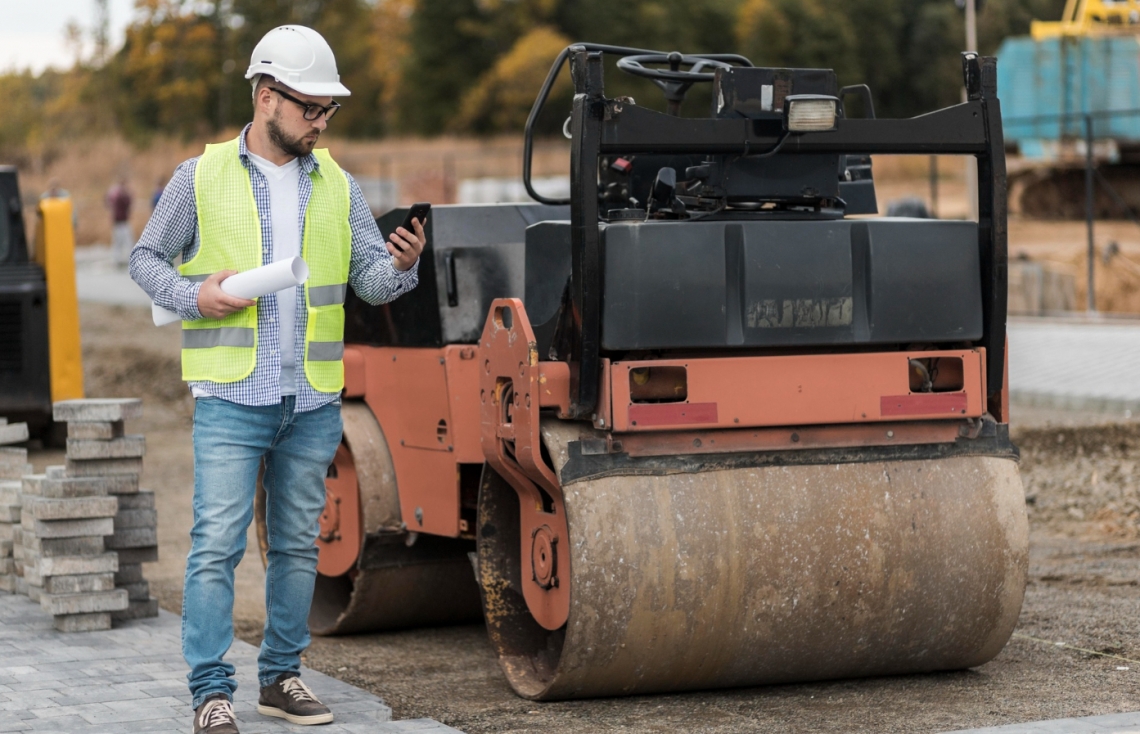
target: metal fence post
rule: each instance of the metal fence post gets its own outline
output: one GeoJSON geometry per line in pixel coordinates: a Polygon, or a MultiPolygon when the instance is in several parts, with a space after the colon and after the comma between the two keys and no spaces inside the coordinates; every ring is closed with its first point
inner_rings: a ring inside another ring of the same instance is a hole
{"type": "Polygon", "coordinates": [[[1094,270],[1095,265],[1094,216],[1093,139],[1093,118],[1091,114],[1085,114],[1084,118],[1086,153],[1085,168],[1086,209],[1087,235],[1087,312],[1096,313],[1094,270]]]}

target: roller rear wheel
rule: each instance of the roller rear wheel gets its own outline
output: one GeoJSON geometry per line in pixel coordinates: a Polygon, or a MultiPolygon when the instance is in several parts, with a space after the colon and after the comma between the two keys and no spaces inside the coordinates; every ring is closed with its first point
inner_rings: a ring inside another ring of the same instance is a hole
{"type": "MultiPolygon", "coordinates": [[[[327,503],[320,522],[318,573],[309,618],[313,634],[330,635],[455,623],[479,619],[479,594],[468,555],[475,543],[458,539],[430,537],[406,532],[402,522],[394,468],[382,430],[368,406],[364,402],[346,401],[342,408],[344,435],[326,481],[327,503]]],[[[267,496],[259,481],[255,504],[255,519],[263,564],[267,562],[268,538],[265,525],[267,496]]]]}

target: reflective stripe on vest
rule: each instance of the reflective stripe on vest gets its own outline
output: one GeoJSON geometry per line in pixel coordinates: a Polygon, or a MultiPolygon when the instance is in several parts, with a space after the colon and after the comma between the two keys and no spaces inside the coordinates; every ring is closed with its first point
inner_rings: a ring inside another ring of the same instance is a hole
{"type": "Polygon", "coordinates": [[[237,327],[220,327],[216,328],[196,329],[184,330],[182,336],[182,349],[203,349],[221,346],[250,348],[256,346],[256,337],[254,329],[237,327]]]}
{"type": "MultiPolygon", "coordinates": [[[[344,311],[351,246],[351,229],[348,222],[349,192],[347,177],[325,150],[316,150],[319,169],[309,175],[312,187],[302,229],[302,255],[311,272],[304,286],[307,320],[304,350],[304,371],[311,387],[322,392],[339,392],[343,386],[343,341],[344,311]]],[[[218,145],[209,145],[198,161],[195,174],[195,198],[198,214],[200,247],[195,257],[178,268],[183,276],[199,283],[222,269],[242,272],[262,265],[262,233],[248,170],[242,163],[237,139],[218,145]]],[[[257,358],[257,305],[222,318],[183,322],[182,379],[226,383],[241,380],[253,373],[257,358]]]]}
{"type": "Polygon", "coordinates": [[[344,344],[341,340],[340,342],[310,342],[308,346],[308,361],[338,361],[343,358],[344,350],[344,344]]]}
{"type": "Polygon", "coordinates": [[[335,285],[320,286],[308,288],[309,304],[314,307],[324,306],[344,303],[346,298],[347,284],[333,284],[335,285]]]}

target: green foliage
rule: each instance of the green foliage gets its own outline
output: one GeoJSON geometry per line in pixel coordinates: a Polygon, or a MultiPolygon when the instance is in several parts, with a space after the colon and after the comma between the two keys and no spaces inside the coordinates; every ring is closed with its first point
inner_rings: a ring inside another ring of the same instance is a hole
{"type": "MultiPolygon", "coordinates": [[[[841,84],[869,83],[879,116],[909,116],[955,102],[960,96],[963,17],[952,0],[531,0],[136,0],[136,13],[123,46],[102,66],[83,60],[68,72],[0,74],[0,94],[9,101],[9,113],[0,119],[0,151],[44,151],[54,139],[116,129],[139,141],[157,132],[194,136],[243,125],[250,117],[250,88],[244,76],[251,50],[264,33],[280,24],[295,23],[313,26],[327,38],[337,55],[342,80],[352,91],[335,123],[338,134],[374,136],[396,133],[430,135],[448,132],[484,134],[519,131],[552,61],[566,44],[580,40],[670,51],[744,53],[757,64],[835,68],[841,84]]],[[[1004,37],[1027,33],[1031,19],[1059,19],[1065,0],[987,0],[979,19],[980,51],[992,54],[1004,37]]],[[[610,59],[606,67],[607,90],[613,95],[634,95],[640,103],[663,109],[662,95],[651,83],[618,72],[610,59]]],[[[560,126],[571,97],[567,72],[563,72],[539,128],[551,133],[560,126]]],[[[710,105],[707,84],[693,87],[683,113],[700,115],[710,105]]]]}

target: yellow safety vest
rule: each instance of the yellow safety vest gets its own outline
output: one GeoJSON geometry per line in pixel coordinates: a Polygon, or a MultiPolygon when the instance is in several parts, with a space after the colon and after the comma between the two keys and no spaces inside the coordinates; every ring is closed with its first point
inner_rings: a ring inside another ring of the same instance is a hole
{"type": "MultiPolygon", "coordinates": [[[[312,194],[307,205],[302,236],[302,256],[309,268],[309,277],[304,286],[307,321],[304,349],[304,370],[309,383],[320,392],[338,392],[344,387],[343,358],[344,307],[351,253],[351,229],[349,223],[349,193],[347,177],[324,148],[313,152],[321,166],[311,174],[312,194]]],[[[222,144],[208,145],[197,163],[194,184],[200,243],[197,255],[179,268],[181,275],[200,282],[219,270],[244,271],[261,266],[261,227],[249,173],[240,159],[237,139],[222,144]]],[[[257,355],[257,305],[218,319],[205,318],[183,322],[182,373],[183,380],[231,383],[248,377],[255,370],[257,355]]]]}

